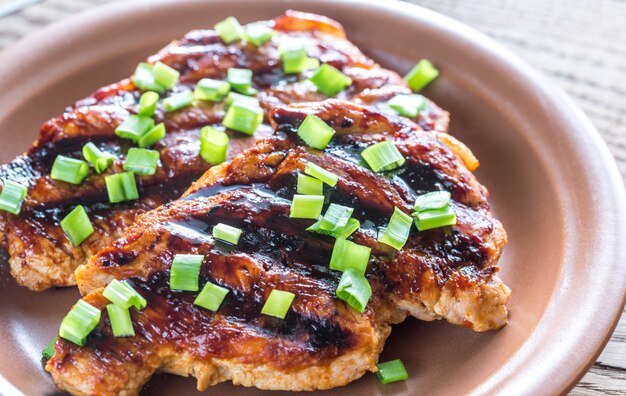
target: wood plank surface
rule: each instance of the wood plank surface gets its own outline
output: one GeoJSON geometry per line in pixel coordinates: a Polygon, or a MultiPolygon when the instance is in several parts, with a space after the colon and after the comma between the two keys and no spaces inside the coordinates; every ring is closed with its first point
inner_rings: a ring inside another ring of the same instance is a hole
{"type": "MultiPolygon", "coordinates": [[[[571,95],[596,125],[616,159],[622,176],[626,176],[626,0],[409,0],[415,3],[455,18],[485,33],[505,45],[531,64],[542,70],[559,86],[571,95]]],[[[95,5],[117,0],[45,0],[41,1],[3,0],[0,17],[0,49],[35,29],[95,5]],[[12,2],[20,6],[8,5],[12,2]]],[[[626,395],[626,314],[624,314],[609,343],[596,363],[572,391],[570,395],[626,395]]]]}

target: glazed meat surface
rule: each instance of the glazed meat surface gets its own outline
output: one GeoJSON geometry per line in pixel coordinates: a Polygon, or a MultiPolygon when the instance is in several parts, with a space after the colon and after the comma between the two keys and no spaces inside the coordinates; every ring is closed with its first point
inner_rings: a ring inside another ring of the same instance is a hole
{"type": "MultiPolygon", "coordinates": [[[[0,182],[12,180],[28,187],[28,195],[19,216],[0,212],[0,239],[8,251],[11,271],[18,283],[34,290],[75,285],[74,269],[122,234],[133,222],[136,215],[157,207],[176,198],[210,166],[199,157],[199,129],[208,125],[220,125],[225,112],[223,103],[201,102],[174,112],[165,112],[160,104],[155,114],[155,123],[165,122],[168,134],[152,148],[160,152],[160,163],[156,175],[138,177],[139,201],[110,205],[103,179],[107,175],[120,172],[131,142],[115,135],[114,130],[128,115],[136,113],[141,92],[128,79],[99,90],[89,97],[72,105],[60,116],[42,125],[39,138],[28,152],[0,168],[0,182]],[[115,156],[115,163],[100,176],[91,170],[87,178],[79,187],[51,179],[50,170],[57,154],[82,159],[81,149],[86,142],[92,142],[115,156]],[[96,231],[78,247],[72,247],[58,224],[78,203],[84,205],[96,231]]],[[[337,22],[317,15],[290,12],[267,23],[279,32],[272,40],[258,48],[250,44],[236,43],[226,45],[214,30],[197,30],[174,42],[149,59],[151,63],[160,61],[178,70],[181,74],[180,83],[161,97],[192,88],[202,78],[224,79],[228,68],[234,67],[253,69],[253,86],[259,90],[258,98],[266,111],[277,105],[326,99],[307,78],[313,71],[288,75],[283,74],[278,48],[283,43],[294,39],[304,44],[309,55],[338,68],[353,79],[352,86],[339,93],[337,97],[389,111],[385,102],[396,94],[410,92],[403,80],[394,72],[381,68],[348,41],[342,28],[337,22]]],[[[446,131],[448,122],[448,114],[429,101],[417,120],[423,128],[446,131]]],[[[260,126],[252,137],[228,130],[231,139],[229,159],[272,132],[266,122],[260,126]]]]}
{"type": "Polygon", "coordinates": [[[400,323],[408,314],[424,320],[441,319],[479,331],[499,328],[506,323],[509,289],[497,276],[497,261],[507,240],[503,227],[490,213],[486,190],[476,179],[457,152],[462,143],[439,132],[428,132],[413,122],[349,102],[334,100],[279,107],[269,113],[276,132],[229,162],[210,169],[179,199],[139,216],[124,235],[77,269],[77,282],[87,301],[100,308],[106,303],[101,290],[111,279],[130,279],[149,304],[144,310],[131,312],[137,336],[126,338],[113,338],[106,314],[83,348],[59,338],[55,346],[55,355],[46,366],[58,388],[77,394],[135,394],[153,373],[161,371],[197,377],[199,390],[222,381],[268,389],[293,390],[325,389],[348,383],[374,368],[391,324],[400,323]],[[329,202],[350,206],[362,226],[350,237],[354,242],[373,248],[366,275],[374,294],[361,315],[334,296],[341,273],[327,268],[335,238],[305,231],[314,221],[288,217],[298,175],[309,161],[337,175],[340,179],[329,195],[329,202]],[[405,247],[398,251],[376,241],[378,227],[385,226],[395,207],[409,213],[417,195],[440,190],[450,191],[458,224],[420,232],[413,230],[405,247]],[[174,254],[204,254],[200,284],[209,281],[232,290],[216,314],[193,305],[193,293],[173,292],[168,287],[169,270],[174,254]],[[397,170],[380,175],[359,164],[360,153],[367,145],[386,140],[392,140],[407,162],[397,170]],[[309,113],[318,116],[337,132],[324,152],[307,147],[296,135],[297,128],[309,113]],[[259,314],[264,301],[275,287],[297,295],[284,322],[259,314]],[[244,230],[237,246],[225,246],[210,235],[213,225],[222,222],[244,230]]]}

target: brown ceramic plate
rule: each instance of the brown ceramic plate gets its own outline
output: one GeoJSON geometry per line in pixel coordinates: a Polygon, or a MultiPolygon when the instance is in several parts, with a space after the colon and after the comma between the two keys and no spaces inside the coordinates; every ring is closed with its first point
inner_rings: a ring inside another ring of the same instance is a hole
{"type": "MultiPolygon", "coordinates": [[[[106,84],[129,75],[138,61],[188,30],[208,27],[230,14],[246,22],[274,17],[290,7],[327,15],[341,22],[356,45],[385,66],[404,72],[421,57],[432,59],[441,69],[442,75],[425,93],[452,113],[452,132],[466,142],[482,161],[477,176],[490,189],[494,210],[508,230],[510,241],[501,260],[501,276],[513,291],[510,303],[510,324],[500,331],[480,335],[442,322],[426,323],[410,320],[394,329],[381,359],[402,358],[410,374],[409,381],[383,386],[370,374],[350,385],[325,393],[397,395],[420,394],[555,394],[564,392],[575,384],[603,348],[622,309],[626,282],[626,251],[618,240],[626,235],[626,207],[622,182],[607,150],[593,126],[566,96],[501,46],[469,28],[433,12],[403,3],[364,1],[339,1],[221,0],[119,4],[95,9],[41,30],[0,54],[0,161],[6,162],[30,146],[42,121],[61,112],[64,106],[106,84]]],[[[34,293],[16,286],[3,262],[0,281],[0,393],[38,395],[54,392],[53,385],[41,366],[40,351],[56,333],[60,320],[79,295],[75,288],[34,293]]],[[[145,394],[195,394],[195,380],[162,375],[149,382],[145,394]]],[[[210,392],[249,395],[263,392],[222,383],[210,392]]]]}

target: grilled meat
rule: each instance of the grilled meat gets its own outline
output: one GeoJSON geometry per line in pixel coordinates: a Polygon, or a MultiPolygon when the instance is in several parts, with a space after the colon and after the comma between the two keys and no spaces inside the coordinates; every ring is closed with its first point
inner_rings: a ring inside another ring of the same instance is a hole
{"type": "MultiPolygon", "coordinates": [[[[99,91],[67,108],[66,113],[43,124],[39,138],[28,152],[0,168],[0,181],[13,180],[29,187],[28,195],[20,216],[0,212],[0,239],[9,252],[11,271],[18,283],[34,290],[75,284],[74,269],[109,243],[121,236],[137,215],[176,198],[210,166],[199,157],[199,128],[208,125],[219,125],[224,115],[223,103],[201,103],[169,114],[159,107],[155,115],[155,122],[165,122],[168,136],[153,147],[161,153],[161,163],[157,175],[138,178],[141,199],[132,203],[109,205],[104,180],[105,175],[119,172],[130,144],[115,135],[114,130],[128,115],[136,112],[141,91],[128,79],[98,90],[99,91]],[[92,171],[83,184],[75,186],[49,178],[52,163],[58,154],[82,159],[81,147],[91,140],[116,157],[115,163],[101,176],[92,171]],[[58,222],[78,204],[84,205],[93,221],[95,233],[78,247],[73,247],[63,234],[58,222]]],[[[260,91],[258,98],[266,112],[275,105],[326,99],[306,79],[310,72],[299,75],[284,75],[277,47],[282,43],[296,39],[305,45],[309,55],[338,68],[353,79],[353,85],[337,95],[341,98],[389,110],[384,103],[396,94],[410,92],[403,80],[395,73],[381,68],[363,54],[345,38],[345,33],[338,23],[324,17],[292,11],[269,22],[279,33],[269,42],[258,48],[250,44],[234,43],[227,46],[213,30],[194,30],[150,58],[150,62],[164,62],[181,72],[180,84],[164,95],[192,88],[203,77],[224,79],[229,66],[252,69],[254,73],[253,85],[260,91]]],[[[429,101],[428,106],[420,113],[419,122],[425,129],[447,130],[448,114],[429,101]]],[[[268,124],[263,124],[252,138],[230,130],[230,159],[272,131],[268,124]]]]}
{"type": "Polygon", "coordinates": [[[505,325],[509,289],[498,279],[496,263],[507,239],[503,227],[491,216],[486,192],[453,149],[464,145],[448,137],[443,140],[438,132],[426,132],[413,122],[344,101],[330,100],[278,108],[270,113],[277,132],[230,161],[209,170],[179,199],[139,216],[125,234],[77,270],[77,282],[87,301],[100,308],[106,303],[101,290],[112,278],[130,279],[149,303],[145,310],[131,312],[137,335],[129,338],[113,338],[106,314],[83,348],[59,338],[55,346],[56,353],[46,366],[58,388],[77,394],[135,394],[154,372],[163,371],[198,378],[198,390],[222,381],[268,389],[297,390],[324,389],[345,384],[374,369],[391,324],[401,322],[408,314],[426,320],[442,318],[480,332],[505,325]],[[353,241],[373,248],[366,275],[374,292],[364,313],[359,314],[334,296],[340,273],[327,268],[335,238],[305,231],[314,221],[288,217],[298,175],[309,161],[319,165],[340,177],[336,187],[331,190],[328,201],[352,207],[362,227],[351,236],[353,241]],[[458,224],[421,232],[413,231],[405,247],[398,251],[377,242],[377,227],[385,226],[395,207],[409,213],[417,195],[436,190],[449,190],[458,224]],[[169,269],[175,253],[205,254],[201,270],[201,284],[211,281],[232,291],[216,314],[193,305],[194,293],[174,292],[168,288],[169,269]],[[383,175],[358,165],[362,148],[382,140],[392,140],[407,161],[400,169],[383,175]],[[296,137],[296,129],[308,114],[315,114],[338,131],[324,152],[309,148],[296,137]],[[259,314],[264,301],[274,287],[297,294],[292,307],[284,321],[259,314]],[[244,230],[237,246],[226,246],[210,236],[213,225],[222,222],[244,230]]]}

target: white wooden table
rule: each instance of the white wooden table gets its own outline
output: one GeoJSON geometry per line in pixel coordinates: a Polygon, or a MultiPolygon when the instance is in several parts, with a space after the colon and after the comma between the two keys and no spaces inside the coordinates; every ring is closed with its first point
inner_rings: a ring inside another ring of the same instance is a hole
{"type": "MultiPolygon", "coordinates": [[[[567,91],[590,117],[608,144],[619,165],[622,175],[626,177],[626,1],[618,0],[409,0],[413,2],[455,18],[487,34],[508,47],[531,64],[541,69],[558,85],[567,91]]],[[[119,0],[0,0],[0,49],[40,27],[87,8],[106,2],[119,0]]],[[[570,394],[574,395],[626,395],[626,316],[624,314],[608,345],[598,360],[570,394]]]]}

